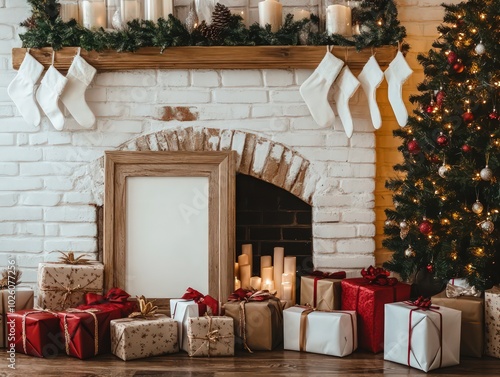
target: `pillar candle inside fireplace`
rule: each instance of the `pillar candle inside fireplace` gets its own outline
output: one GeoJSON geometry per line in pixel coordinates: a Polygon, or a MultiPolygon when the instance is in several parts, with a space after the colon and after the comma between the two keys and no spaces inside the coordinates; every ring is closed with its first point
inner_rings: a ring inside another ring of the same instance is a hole
{"type": "Polygon", "coordinates": [[[268,266],[270,267],[264,267],[262,270],[261,279],[262,277],[262,282],[263,284],[268,281],[273,281],[274,277],[274,270],[272,266],[268,266]]]}
{"type": "Polygon", "coordinates": [[[245,289],[249,289],[250,287],[251,265],[247,264],[245,265],[240,265],[241,287],[241,288],[245,289]]]}
{"type": "Polygon", "coordinates": [[[275,286],[277,289],[277,297],[281,297],[281,291],[279,288],[281,287],[283,270],[284,266],[284,248],[282,247],[275,247],[274,250],[274,278],[275,286]]]}
{"type": "Polygon", "coordinates": [[[250,278],[250,284],[251,288],[255,289],[256,290],[260,290],[261,288],[261,277],[255,276],[254,276],[250,278]]]}
{"type": "Polygon", "coordinates": [[[275,0],[265,0],[258,3],[259,12],[259,22],[260,26],[264,28],[267,24],[271,24],[271,32],[277,32],[282,24],[282,4],[275,0]]]}
{"type": "Polygon", "coordinates": [[[252,244],[243,244],[242,247],[242,254],[248,255],[248,264],[250,264],[251,268],[251,273],[253,270],[253,257],[252,244]]]}
{"type": "Polygon", "coordinates": [[[240,277],[239,272],[239,263],[236,262],[234,265],[234,275],[237,279],[238,278],[240,277]]]}
{"type": "Polygon", "coordinates": [[[242,265],[250,264],[250,261],[248,255],[244,254],[242,254],[238,256],[238,262],[240,269],[242,265]]]}
{"type": "Polygon", "coordinates": [[[261,256],[260,261],[260,275],[263,276],[263,268],[266,267],[271,267],[272,265],[272,257],[270,256],[261,256]]]}
{"type": "Polygon", "coordinates": [[[84,27],[90,29],[103,27],[104,29],[106,26],[106,22],[107,18],[105,0],[83,0],[81,3],[81,13],[82,23],[84,27]]]}
{"type": "Polygon", "coordinates": [[[284,260],[284,273],[287,274],[291,274],[292,276],[292,300],[295,304],[296,300],[296,257],[285,257],[284,260]]]}

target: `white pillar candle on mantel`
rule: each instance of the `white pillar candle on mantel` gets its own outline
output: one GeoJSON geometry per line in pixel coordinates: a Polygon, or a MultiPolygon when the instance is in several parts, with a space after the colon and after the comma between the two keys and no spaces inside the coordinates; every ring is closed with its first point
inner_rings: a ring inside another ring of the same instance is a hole
{"type": "Polygon", "coordinates": [[[254,276],[250,278],[250,285],[252,289],[256,290],[260,290],[261,288],[261,277],[255,276],[254,276]]]}
{"type": "Polygon", "coordinates": [[[293,11],[293,15],[294,21],[300,21],[305,18],[305,19],[309,19],[310,17],[310,12],[304,9],[294,9],[293,11]]]}
{"type": "MultiPolygon", "coordinates": [[[[277,288],[281,287],[283,270],[284,266],[284,248],[282,247],[275,247],[274,250],[274,279],[275,285],[277,288]]],[[[277,295],[280,299],[281,295],[281,290],[278,289],[277,295]]]]}
{"type": "Polygon", "coordinates": [[[139,0],[120,0],[120,7],[122,23],[125,24],[130,21],[136,19],[142,19],[141,12],[141,5],[139,0]]]}
{"type": "Polygon", "coordinates": [[[161,17],[167,19],[169,14],[173,14],[173,0],[145,0],[144,4],[145,18],[146,20],[157,21],[161,17]]]}
{"type": "Polygon", "coordinates": [[[251,268],[251,274],[253,270],[253,257],[252,244],[243,244],[242,247],[242,255],[248,255],[248,264],[250,264],[251,268]]]}
{"type": "Polygon", "coordinates": [[[92,29],[101,27],[106,29],[106,24],[107,18],[105,0],[81,0],[81,14],[82,24],[85,28],[92,29]]]}
{"type": "Polygon", "coordinates": [[[244,265],[240,265],[240,269],[241,283],[241,288],[246,289],[250,289],[251,266],[248,264],[244,265]]]}
{"type": "Polygon", "coordinates": [[[80,21],[79,18],[79,7],[78,0],[66,0],[68,1],[61,0],[60,3],[60,15],[61,19],[65,22],[69,22],[71,19],[75,19],[78,23],[80,21]]]}
{"type": "Polygon", "coordinates": [[[282,4],[275,0],[266,0],[259,2],[258,6],[259,12],[259,23],[261,27],[265,28],[266,24],[271,24],[271,32],[277,32],[280,28],[282,24],[282,4]]]}
{"type": "Polygon", "coordinates": [[[326,14],[326,28],[328,34],[339,34],[345,36],[352,36],[351,15],[351,8],[340,4],[335,4],[327,7],[326,14]]]}
{"type": "Polygon", "coordinates": [[[260,261],[261,259],[260,268],[260,275],[263,276],[263,268],[272,266],[272,257],[270,256],[261,256],[260,261]]]}

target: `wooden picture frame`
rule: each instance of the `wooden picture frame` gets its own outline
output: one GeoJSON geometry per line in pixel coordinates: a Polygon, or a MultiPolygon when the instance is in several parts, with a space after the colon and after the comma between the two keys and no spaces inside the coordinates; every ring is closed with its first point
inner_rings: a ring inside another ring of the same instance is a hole
{"type": "MultiPolygon", "coordinates": [[[[127,287],[127,240],[132,240],[126,229],[133,221],[144,222],[156,225],[149,218],[127,219],[127,208],[134,213],[131,208],[142,206],[129,204],[137,198],[128,198],[128,191],[135,192],[130,182],[142,182],[138,187],[154,188],[160,181],[159,190],[163,187],[171,188],[174,193],[176,188],[169,184],[168,177],[186,177],[185,181],[189,184],[189,176],[199,182],[207,181],[207,207],[208,221],[207,236],[208,256],[203,255],[204,251],[197,251],[207,263],[205,267],[208,277],[207,291],[201,293],[210,295],[223,303],[233,290],[234,278],[235,242],[235,152],[165,152],[113,151],[105,153],[105,182],[103,255],[105,290],[115,287],[130,289],[132,296],[135,292],[132,286],[139,283],[135,280],[128,281],[131,286],[127,287]],[[158,181],[153,178],[163,178],[158,181]]],[[[175,277],[180,270],[169,263],[162,270],[161,277],[155,277],[184,291],[189,287],[180,286],[175,277]]],[[[174,258],[178,261],[182,260],[184,250],[171,250],[167,248],[156,255],[159,265],[162,259],[174,258]]],[[[134,268],[139,268],[142,274],[134,275],[134,279],[150,279],[149,267],[152,265],[136,266],[137,258],[134,258],[134,268]]],[[[177,224],[170,229],[162,229],[161,239],[169,240],[169,233],[174,237],[178,231],[177,224]]],[[[194,263],[192,270],[181,271],[185,275],[195,274],[199,263],[194,263]]],[[[204,234],[193,234],[193,238],[203,238],[204,234]]],[[[164,192],[166,196],[173,195],[169,192],[164,192]]],[[[153,297],[161,299],[174,297],[153,297]]],[[[141,217],[149,217],[142,212],[141,217]]],[[[130,259],[135,252],[130,251],[130,259]]],[[[148,249],[140,252],[147,253],[148,249]]]]}

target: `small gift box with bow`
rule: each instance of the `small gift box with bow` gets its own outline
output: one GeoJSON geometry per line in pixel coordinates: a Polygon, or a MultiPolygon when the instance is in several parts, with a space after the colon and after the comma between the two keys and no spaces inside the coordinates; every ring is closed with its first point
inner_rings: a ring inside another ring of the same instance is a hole
{"type": "Polygon", "coordinates": [[[84,297],[86,293],[102,294],[103,288],[103,275],[104,269],[103,264],[96,262],[92,262],[82,257],[75,258],[72,251],[62,256],[59,262],[54,262],[40,263],[38,270],[38,286],[39,290],[38,301],[38,306],[42,308],[57,311],[63,310],[67,308],[73,308],[85,302],[84,297]]]}
{"type": "Polygon", "coordinates": [[[426,372],[442,367],[458,365],[460,361],[461,311],[449,308],[433,306],[429,299],[420,298],[415,301],[398,302],[385,305],[385,324],[384,359],[416,368],[426,372]]]}
{"type": "Polygon", "coordinates": [[[228,301],[224,306],[225,314],[234,319],[236,343],[249,351],[256,350],[270,351],[277,347],[283,340],[283,311],[281,303],[273,294],[266,290],[257,291],[249,290],[245,290],[240,288],[234,292],[229,296],[228,301]]]}
{"type": "Polygon", "coordinates": [[[32,289],[17,286],[21,283],[20,279],[22,274],[20,270],[16,270],[13,274],[10,274],[10,270],[6,270],[2,271],[2,276],[0,280],[0,348],[7,346],[7,338],[8,332],[6,315],[12,309],[16,311],[33,308],[34,300],[34,292],[32,289]],[[12,300],[14,296],[16,300],[12,300]]]}
{"type": "MultiPolygon", "coordinates": [[[[16,352],[38,357],[54,357],[63,352],[64,348],[64,339],[59,326],[60,321],[58,317],[57,313],[46,310],[32,309],[26,309],[7,314],[8,329],[14,329],[13,340],[6,345],[10,348],[13,344],[16,352]]],[[[11,332],[9,338],[13,337],[11,332]]]]}
{"type": "Polygon", "coordinates": [[[321,311],[310,308],[299,306],[294,306],[283,311],[284,323],[284,349],[296,351],[317,353],[341,357],[349,355],[357,348],[357,334],[356,311],[321,311]]]}
{"type": "Polygon", "coordinates": [[[130,294],[119,288],[112,288],[104,295],[93,293],[87,293],[85,296],[85,304],[77,306],[77,309],[85,310],[88,309],[99,309],[103,311],[116,309],[120,309],[122,317],[126,317],[138,310],[137,302],[129,300],[130,294]]]}
{"type": "Polygon", "coordinates": [[[341,280],[342,293],[341,310],[353,310],[357,312],[358,316],[358,343],[360,348],[376,353],[381,352],[384,346],[384,305],[388,303],[409,300],[410,294],[411,286],[407,284],[399,282],[396,278],[389,277],[389,272],[381,268],[370,267],[361,271],[362,278],[349,278],[341,280]]]}
{"type": "Polygon", "coordinates": [[[300,304],[303,305],[310,306],[319,310],[339,310],[341,306],[341,280],[346,278],[346,273],[343,271],[332,273],[318,271],[314,271],[310,276],[301,276],[300,304]]]}
{"type": "Polygon", "coordinates": [[[110,321],[121,318],[121,313],[120,309],[101,310],[93,308],[84,310],[80,309],[68,309],[67,311],[58,313],[60,321],[59,325],[64,337],[64,349],[67,355],[76,357],[80,359],[86,359],[101,354],[110,353],[111,349],[110,338],[110,321]]]}
{"type": "Polygon", "coordinates": [[[218,356],[233,356],[235,347],[234,334],[234,326],[232,318],[223,316],[205,316],[201,317],[188,318],[187,325],[188,351],[189,356],[196,357],[205,356],[209,357],[218,356]]]}
{"type": "Polygon", "coordinates": [[[142,296],[138,298],[140,311],[131,313],[128,318],[117,319],[111,321],[111,347],[112,353],[124,361],[178,352],[179,348],[178,343],[177,325],[175,321],[165,315],[156,313],[158,308],[142,296]]]}
{"type": "Polygon", "coordinates": [[[500,358],[500,286],[495,286],[485,291],[485,336],[486,340],[485,345],[485,354],[493,357],[500,358]]]}
{"type": "Polygon", "coordinates": [[[448,284],[446,290],[436,295],[431,298],[434,305],[460,310],[462,312],[461,333],[468,336],[461,336],[460,353],[463,356],[482,357],[484,345],[484,299],[474,296],[479,292],[472,287],[464,288],[460,286],[455,286],[448,284]]]}

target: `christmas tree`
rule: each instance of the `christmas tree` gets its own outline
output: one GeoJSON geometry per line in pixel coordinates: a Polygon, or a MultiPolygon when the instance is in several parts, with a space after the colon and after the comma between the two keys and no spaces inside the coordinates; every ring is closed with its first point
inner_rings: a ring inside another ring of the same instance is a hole
{"type": "Polygon", "coordinates": [[[438,27],[440,35],[429,52],[418,56],[419,63],[424,67],[425,80],[418,85],[419,94],[410,97],[410,102],[417,106],[405,127],[394,131],[394,136],[403,139],[399,149],[405,161],[394,166],[397,178],[388,181],[385,186],[393,192],[394,210],[387,209],[386,214],[384,247],[394,251],[392,259],[383,265],[390,270],[399,273],[403,280],[411,281],[422,271],[443,282],[450,278],[461,277],[479,289],[486,289],[500,282],[500,103],[500,29],[497,22],[500,17],[500,0],[474,0],[452,5],[443,5],[445,9],[444,23],[438,27]]]}

